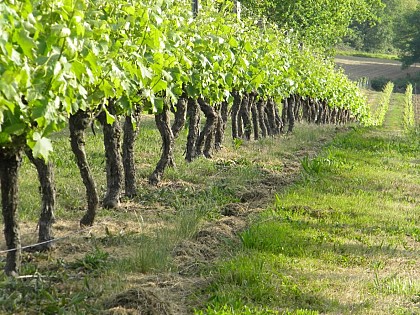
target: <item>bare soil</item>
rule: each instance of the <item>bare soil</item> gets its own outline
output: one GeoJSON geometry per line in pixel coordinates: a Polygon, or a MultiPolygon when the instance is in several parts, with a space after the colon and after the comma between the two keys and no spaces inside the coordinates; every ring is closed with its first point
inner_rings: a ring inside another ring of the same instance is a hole
{"type": "Polygon", "coordinates": [[[357,80],[364,77],[372,79],[373,78],[384,77],[390,79],[395,79],[409,77],[417,74],[420,70],[420,64],[415,64],[406,69],[402,69],[400,62],[393,60],[381,59],[347,56],[337,56],[335,59],[336,64],[343,69],[350,79],[357,80]]]}

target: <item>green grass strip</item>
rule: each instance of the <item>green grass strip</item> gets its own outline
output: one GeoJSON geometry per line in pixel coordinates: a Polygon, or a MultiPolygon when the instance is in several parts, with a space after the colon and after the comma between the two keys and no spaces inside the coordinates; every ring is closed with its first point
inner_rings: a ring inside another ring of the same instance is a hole
{"type": "Polygon", "coordinates": [[[203,309],[195,311],[197,315],[224,314],[416,314],[420,300],[420,265],[419,261],[420,223],[419,195],[420,153],[419,138],[400,132],[398,125],[390,122],[403,120],[403,108],[402,97],[393,97],[391,109],[385,117],[385,127],[355,129],[339,136],[317,157],[302,159],[301,181],[277,195],[273,206],[255,218],[247,229],[240,234],[242,248],[232,248],[232,256],[207,270],[215,277],[205,293],[209,299],[203,309]]]}
{"type": "Polygon", "coordinates": [[[384,88],[381,97],[377,106],[375,110],[372,114],[373,124],[375,126],[379,126],[383,125],[386,113],[388,112],[391,97],[394,87],[394,83],[390,81],[389,81],[384,88]]]}

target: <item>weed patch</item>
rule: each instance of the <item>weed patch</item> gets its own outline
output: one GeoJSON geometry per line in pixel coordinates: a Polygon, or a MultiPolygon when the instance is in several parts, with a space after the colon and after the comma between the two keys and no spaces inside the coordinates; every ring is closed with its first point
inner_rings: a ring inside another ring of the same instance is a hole
{"type": "Polygon", "coordinates": [[[98,262],[94,256],[86,255],[85,260],[67,264],[62,262],[58,269],[44,272],[30,265],[23,271],[29,275],[16,278],[11,278],[3,276],[0,280],[0,306],[2,311],[11,314],[19,313],[20,314],[27,313],[31,309],[30,313],[47,314],[80,314],[84,313],[95,314],[100,314],[99,307],[96,303],[98,296],[98,292],[91,291],[91,286],[94,281],[90,276],[95,276],[93,270],[99,270],[99,266],[93,262],[98,262]],[[77,268],[80,272],[77,277],[81,276],[89,270],[90,275],[83,276],[83,281],[74,281],[75,273],[72,276],[70,269],[77,268]],[[70,284],[71,290],[68,289],[70,284]]]}
{"type": "Polygon", "coordinates": [[[106,302],[105,306],[108,310],[109,314],[119,314],[120,307],[122,312],[132,311],[136,313],[144,314],[157,315],[169,315],[173,314],[168,303],[164,301],[164,299],[157,294],[151,290],[148,290],[141,288],[136,289],[134,288],[116,295],[112,300],[106,302]]]}

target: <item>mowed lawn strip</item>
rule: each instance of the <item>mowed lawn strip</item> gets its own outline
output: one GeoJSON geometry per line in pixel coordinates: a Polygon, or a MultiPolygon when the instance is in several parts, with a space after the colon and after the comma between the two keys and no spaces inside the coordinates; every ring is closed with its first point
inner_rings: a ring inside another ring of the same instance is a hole
{"type": "Polygon", "coordinates": [[[258,215],[241,235],[242,248],[232,250],[232,257],[207,270],[215,279],[205,291],[208,300],[196,314],[420,314],[420,179],[420,148],[418,135],[403,133],[403,95],[393,95],[383,128],[360,128],[339,136],[317,157],[302,159],[302,179],[286,191],[276,195],[273,207],[258,215]]]}

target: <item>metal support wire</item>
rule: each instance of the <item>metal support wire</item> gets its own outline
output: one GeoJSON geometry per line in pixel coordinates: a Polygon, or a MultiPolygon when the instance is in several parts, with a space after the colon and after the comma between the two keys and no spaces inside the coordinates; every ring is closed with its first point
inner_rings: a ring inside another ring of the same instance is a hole
{"type": "Polygon", "coordinates": [[[21,250],[22,251],[28,249],[37,247],[37,246],[60,241],[70,238],[70,237],[78,235],[91,230],[98,226],[104,225],[105,224],[109,222],[105,221],[104,222],[100,222],[98,223],[94,226],[92,226],[85,228],[80,229],[69,233],[69,234],[49,240],[41,242],[30,244],[31,245],[22,246],[19,248],[13,248],[4,250],[0,250],[0,255],[5,254],[9,253],[7,252],[12,252],[21,250]]]}

